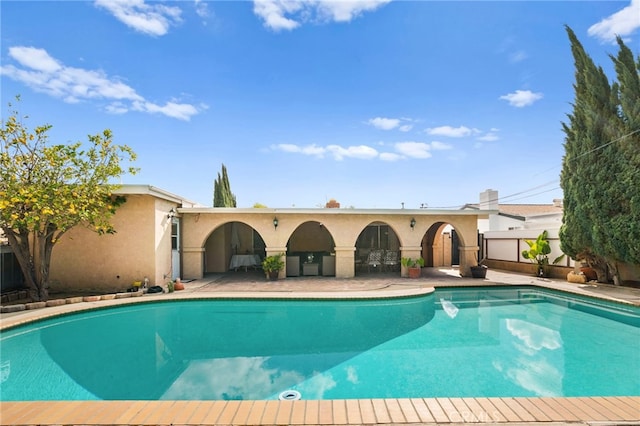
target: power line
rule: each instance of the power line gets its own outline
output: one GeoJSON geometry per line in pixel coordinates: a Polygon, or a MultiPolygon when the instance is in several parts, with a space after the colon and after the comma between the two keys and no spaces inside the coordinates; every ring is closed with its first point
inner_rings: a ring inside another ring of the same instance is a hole
{"type": "MultiPolygon", "coordinates": [[[[640,133],[640,129],[637,129],[627,134],[621,136],[602,145],[596,147],[588,151],[583,152],[579,154],[574,157],[568,157],[565,161],[573,161],[604,148],[615,143],[620,141],[637,133],[640,133]]],[[[539,175],[558,168],[562,166],[561,164],[548,169],[542,171],[533,176],[537,176],[539,175]]]]}
{"type": "MultiPolygon", "coordinates": [[[[640,133],[640,129],[637,129],[592,149],[581,153],[573,157],[568,157],[565,161],[573,161],[593,153],[633,135],[640,133]]],[[[481,205],[494,202],[498,202],[542,188],[551,184],[556,184],[559,180],[554,178],[554,180],[537,186],[502,197],[499,196],[497,199],[491,199],[485,202],[478,204],[481,205]]],[[[559,186],[554,188],[518,198],[512,201],[529,198],[538,195],[556,190],[561,188],[559,186]]],[[[560,165],[541,171],[533,176],[536,176],[561,167],[560,165]]],[[[440,209],[451,209],[464,207],[464,205],[458,205],[454,206],[434,207],[440,209]]]]}

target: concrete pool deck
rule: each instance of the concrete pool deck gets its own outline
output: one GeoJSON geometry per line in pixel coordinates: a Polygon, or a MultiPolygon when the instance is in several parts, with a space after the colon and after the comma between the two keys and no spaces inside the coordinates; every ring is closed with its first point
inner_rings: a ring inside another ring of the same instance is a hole
{"type": "MultiPolygon", "coordinates": [[[[619,397],[539,398],[437,398],[281,401],[48,401],[0,402],[0,425],[189,425],[222,424],[234,425],[405,424],[540,424],[554,425],[562,424],[583,425],[640,424],[640,396],[619,397]]],[[[451,286],[508,285],[532,285],[571,292],[640,306],[640,289],[588,284],[574,284],[561,280],[543,279],[489,269],[486,279],[460,278],[455,269],[427,269],[420,279],[400,278],[397,273],[374,273],[343,280],[330,277],[296,277],[269,283],[259,271],[239,272],[207,276],[203,279],[185,283],[185,290],[173,293],[86,302],[0,314],[0,329],[52,315],[113,305],[176,298],[355,298],[394,297],[420,293],[431,287],[451,286]]]]}

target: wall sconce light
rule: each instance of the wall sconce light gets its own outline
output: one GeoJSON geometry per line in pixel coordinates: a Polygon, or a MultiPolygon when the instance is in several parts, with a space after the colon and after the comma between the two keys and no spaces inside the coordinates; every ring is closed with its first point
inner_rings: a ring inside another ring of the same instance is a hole
{"type": "Polygon", "coordinates": [[[274,216],[273,222],[274,228],[277,229],[278,225],[278,219],[275,217],[274,216]]]}
{"type": "Polygon", "coordinates": [[[176,216],[176,212],[177,213],[175,208],[171,208],[171,209],[167,215],[167,218],[170,219],[171,219],[176,216]]]}
{"type": "Polygon", "coordinates": [[[412,218],[410,222],[410,226],[412,229],[413,230],[416,224],[416,222],[415,218],[412,218]]]}

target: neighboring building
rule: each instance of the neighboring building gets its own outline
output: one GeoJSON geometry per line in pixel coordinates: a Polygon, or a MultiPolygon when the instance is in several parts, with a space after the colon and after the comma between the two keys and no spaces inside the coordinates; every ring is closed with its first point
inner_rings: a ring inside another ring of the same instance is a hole
{"type": "Polygon", "coordinates": [[[499,195],[497,190],[488,189],[481,193],[479,203],[475,204],[466,204],[462,209],[469,210],[492,210],[499,213],[490,215],[488,219],[479,219],[478,224],[478,232],[483,233],[491,231],[505,231],[527,229],[536,229],[559,230],[562,223],[563,205],[561,199],[554,199],[552,203],[548,204],[509,204],[499,203],[499,195]]]}
{"type": "MultiPolygon", "coordinates": [[[[491,264],[502,269],[524,272],[534,271],[531,261],[522,257],[522,251],[529,248],[524,240],[535,240],[539,234],[547,230],[552,251],[548,258],[552,260],[562,255],[560,248],[559,231],[562,224],[563,209],[562,200],[555,198],[551,204],[503,204],[499,202],[498,190],[488,189],[480,194],[478,204],[467,204],[462,209],[479,211],[488,210],[498,212],[489,215],[488,219],[479,219],[478,224],[478,231],[481,236],[481,253],[487,264],[491,264]]],[[[574,267],[574,261],[566,257],[555,269],[555,276],[565,276],[568,271],[568,267],[574,267]]]]}

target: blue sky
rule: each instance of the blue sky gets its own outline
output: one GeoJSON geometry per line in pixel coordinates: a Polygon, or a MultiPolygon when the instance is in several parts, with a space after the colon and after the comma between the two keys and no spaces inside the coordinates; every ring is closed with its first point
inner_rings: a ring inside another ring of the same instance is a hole
{"type": "Polygon", "coordinates": [[[52,124],[50,139],[54,144],[88,140],[86,135],[112,129],[116,143],[130,145],[138,156],[139,175],[123,177],[123,183],[153,185],[208,206],[212,204],[213,182],[224,163],[240,208],[260,203],[272,207],[322,207],[333,197],[344,207],[381,208],[457,207],[478,201],[478,194],[489,187],[499,191],[503,203],[548,203],[562,195],[559,185],[564,136],[560,124],[572,110],[574,68],[564,24],[572,27],[592,58],[614,78],[608,55],[618,52],[613,38],[619,33],[636,55],[639,50],[640,0],[612,1],[350,1],[202,1],[154,2],[137,0],[57,1],[0,1],[1,22],[0,73],[3,118],[8,112],[7,103],[21,95],[20,112],[29,115],[28,125],[52,124]]]}

